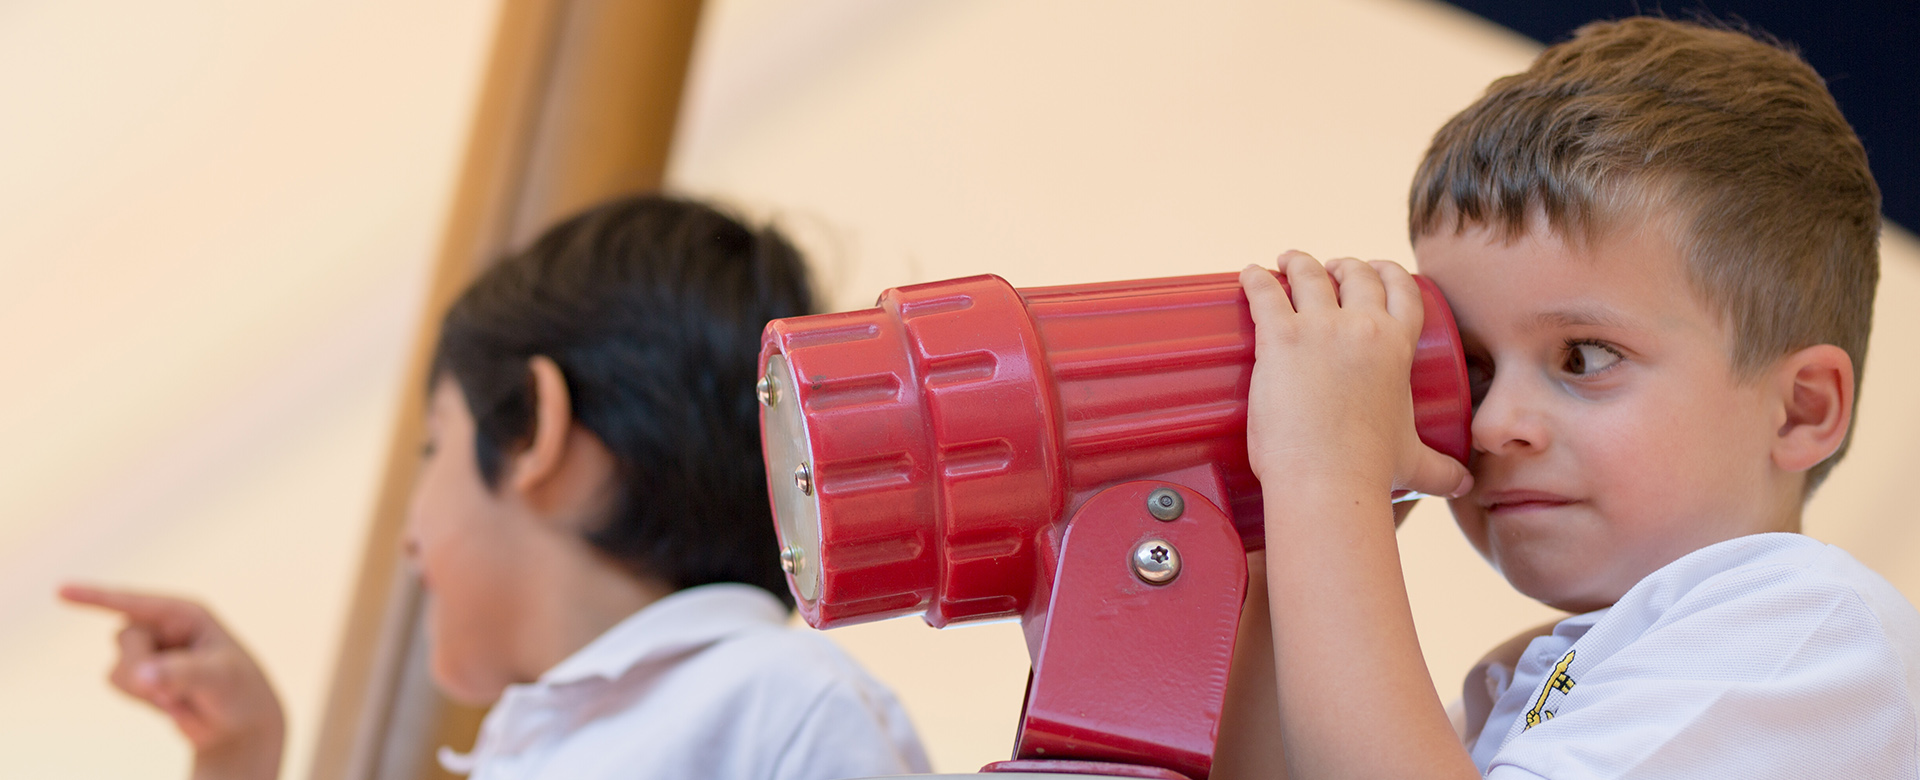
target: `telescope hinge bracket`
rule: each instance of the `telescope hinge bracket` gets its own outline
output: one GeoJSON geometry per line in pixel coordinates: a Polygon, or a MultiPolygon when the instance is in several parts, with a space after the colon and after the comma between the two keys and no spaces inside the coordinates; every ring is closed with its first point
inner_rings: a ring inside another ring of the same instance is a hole
{"type": "Polygon", "coordinates": [[[1204,779],[1209,773],[1246,584],[1246,560],[1243,544],[1228,515],[1200,493],[1183,486],[1155,481],[1134,481],[1112,487],[1088,499],[1066,524],[1058,564],[1046,604],[1027,618],[1043,620],[1014,760],[988,766],[987,771],[1076,771],[1124,776],[1204,779]],[[1157,584],[1136,571],[1136,552],[1158,541],[1178,550],[1177,576],[1157,584]],[[1185,510],[1170,521],[1149,512],[1149,496],[1166,489],[1176,490],[1185,510]]]}

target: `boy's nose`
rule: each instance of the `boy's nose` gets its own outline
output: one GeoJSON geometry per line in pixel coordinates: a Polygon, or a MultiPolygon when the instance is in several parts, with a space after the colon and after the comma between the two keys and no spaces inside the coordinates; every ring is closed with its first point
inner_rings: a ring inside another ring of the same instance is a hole
{"type": "Polygon", "coordinates": [[[1500,377],[1496,374],[1474,414],[1471,429],[1474,450],[1481,453],[1500,455],[1514,454],[1544,448],[1549,442],[1549,432],[1544,419],[1530,399],[1528,390],[1517,376],[1500,377]]]}

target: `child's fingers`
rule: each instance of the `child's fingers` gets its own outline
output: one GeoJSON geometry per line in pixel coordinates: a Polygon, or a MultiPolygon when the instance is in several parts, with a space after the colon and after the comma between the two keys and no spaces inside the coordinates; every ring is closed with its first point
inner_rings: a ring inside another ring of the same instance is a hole
{"type": "Polygon", "coordinates": [[[1271,271],[1256,265],[1249,265],[1241,272],[1240,281],[1244,292],[1248,299],[1251,316],[1258,330],[1269,330],[1279,325],[1279,320],[1294,313],[1285,288],[1271,271]]]}
{"type": "Polygon", "coordinates": [[[205,653],[183,652],[162,652],[152,659],[139,671],[145,675],[145,681],[155,693],[178,702],[186,702],[195,691],[208,692],[220,688],[224,682],[214,659],[205,653]]]}
{"type": "Polygon", "coordinates": [[[223,645],[214,649],[163,653],[155,661],[155,684],[159,702],[191,742],[204,746],[257,726],[262,718],[278,720],[281,706],[264,675],[245,652],[236,646],[223,645]]]}
{"type": "Polygon", "coordinates": [[[1290,251],[1281,256],[1282,268],[1291,291],[1292,308],[1297,312],[1320,311],[1337,308],[1339,304],[1331,278],[1320,262],[1304,252],[1290,251]]]}
{"type": "Polygon", "coordinates": [[[144,627],[138,624],[131,624],[121,630],[116,637],[119,654],[114,666],[109,673],[109,681],[117,688],[131,695],[141,698],[148,698],[153,676],[151,664],[158,651],[156,643],[151,633],[144,627]]]}
{"type": "Polygon", "coordinates": [[[136,625],[124,629],[118,639],[122,654],[109,677],[115,687],[172,715],[178,716],[194,710],[194,700],[211,697],[218,699],[229,684],[218,653],[187,649],[167,650],[158,648],[147,631],[136,625]]]}
{"type": "Polygon", "coordinates": [[[74,583],[60,585],[56,592],[59,598],[70,603],[104,608],[124,612],[120,605],[122,600],[119,592],[99,587],[74,583]]]}
{"type": "Polygon", "coordinates": [[[1395,486],[1424,494],[1452,498],[1463,495],[1472,488],[1472,477],[1467,468],[1452,458],[1424,445],[1420,445],[1417,450],[1412,471],[1405,484],[1395,486]]]}
{"type": "Polygon", "coordinates": [[[1338,258],[1327,263],[1326,267],[1333,280],[1338,283],[1338,292],[1339,303],[1342,308],[1385,308],[1386,293],[1378,273],[1371,265],[1352,258],[1338,258]]]}
{"type": "Polygon", "coordinates": [[[198,604],[184,599],[83,585],[71,584],[60,587],[57,595],[71,603],[96,607],[125,614],[132,622],[145,624],[155,629],[155,639],[164,644],[174,644],[187,641],[209,623],[208,613],[198,604]]]}
{"type": "Polygon", "coordinates": [[[81,584],[65,584],[57,591],[60,598],[72,603],[97,607],[123,613],[134,618],[149,621],[171,614],[182,600],[167,597],[81,584]]]}
{"type": "Polygon", "coordinates": [[[1424,321],[1424,304],[1419,285],[1405,268],[1394,262],[1381,260],[1368,263],[1376,272],[1385,290],[1387,310],[1395,319],[1407,324],[1416,335],[1420,332],[1424,321]]]}

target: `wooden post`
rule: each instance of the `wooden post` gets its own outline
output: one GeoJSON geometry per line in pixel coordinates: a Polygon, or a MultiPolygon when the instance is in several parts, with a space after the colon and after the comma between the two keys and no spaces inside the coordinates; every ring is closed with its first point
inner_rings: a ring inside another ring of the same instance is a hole
{"type": "Polygon", "coordinates": [[[413,344],[401,406],[311,769],[312,780],[409,780],[444,776],[433,757],[439,745],[470,746],[482,711],[453,705],[437,694],[427,673],[420,587],[404,568],[399,546],[422,437],[426,377],[441,314],[474,275],[494,259],[526,242],[557,219],[615,194],[660,187],[700,13],[700,0],[502,0],[492,52],[424,310],[413,344]]]}

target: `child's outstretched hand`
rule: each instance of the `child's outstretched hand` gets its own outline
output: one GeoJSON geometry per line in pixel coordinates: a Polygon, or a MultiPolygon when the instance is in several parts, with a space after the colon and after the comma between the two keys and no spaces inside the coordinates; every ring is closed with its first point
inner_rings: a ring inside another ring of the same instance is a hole
{"type": "Polygon", "coordinates": [[[1305,253],[1289,252],[1280,259],[1292,294],[1269,272],[1252,265],[1240,274],[1256,329],[1256,361],[1250,388],[1248,434],[1250,466],[1265,484],[1311,484],[1382,493],[1399,489],[1444,496],[1462,494],[1471,484],[1464,466],[1420,442],[1415,431],[1409,377],[1424,314],[1420,290],[1410,274],[1394,262],[1336,259],[1324,265],[1305,253]]]}
{"type": "Polygon", "coordinates": [[[202,605],[183,599],[79,585],[65,585],[58,591],[62,600],[118,612],[128,620],[118,637],[119,655],[108,679],[116,688],[165,712],[195,749],[194,778],[204,779],[277,778],[284,741],[284,716],[278,699],[260,666],[202,605]]]}

